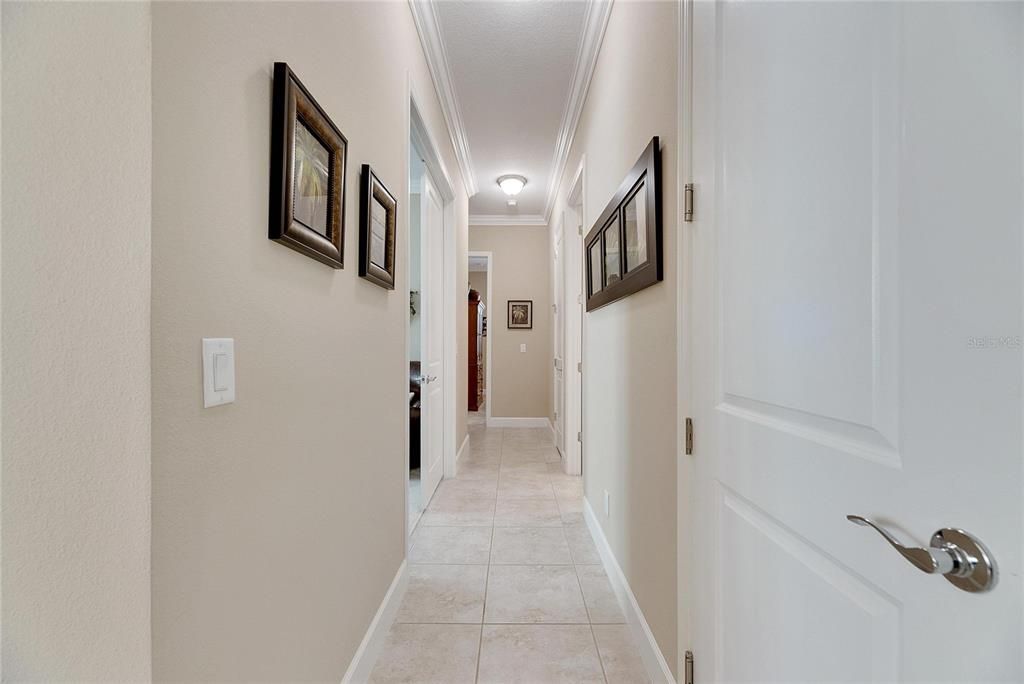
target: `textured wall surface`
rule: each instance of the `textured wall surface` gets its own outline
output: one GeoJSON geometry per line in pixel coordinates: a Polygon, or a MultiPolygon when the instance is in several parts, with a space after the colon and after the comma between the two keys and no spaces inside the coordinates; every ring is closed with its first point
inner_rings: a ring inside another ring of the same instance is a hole
{"type": "Polygon", "coordinates": [[[488,329],[491,340],[492,366],[491,417],[524,417],[547,418],[551,415],[552,393],[552,325],[549,233],[547,227],[501,226],[474,226],[470,228],[469,245],[470,251],[488,251],[493,253],[491,307],[488,319],[488,329]],[[507,328],[507,300],[533,300],[533,328],[529,330],[507,328]],[[519,351],[522,343],[528,344],[526,354],[519,351]]]}
{"type": "Polygon", "coordinates": [[[10,681],[144,681],[150,678],[150,263],[151,168],[150,7],[144,3],[3,3],[2,233],[2,452],[3,563],[2,567],[3,678],[10,681]]]}
{"type": "MultiPolygon", "coordinates": [[[[406,3],[157,3],[153,11],[154,240],[153,245],[153,609],[154,677],[159,680],[339,681],[404,558],[407,398],[406,333],[409,305],[404,293],[409,275],[407,246],[408,84],[410,80],[457,191],[458,282],[465,283],[467,201],[409,9],[406,3]],[[349,141],[344,270],[334,270],[266,238],[272,71],[273,61],[287,61],[349,141]],[[396,291],[388,291],[358,277],[358,172],[366,162],[399,200],[396,291]],[[206,335],[235,338],[237,401],[229,406],[201,408],[200,339],[206,335]]],[[[465,406],[465,337],[460,339],[457,405],[465,406]]],[[[465,329],[465,290],[459,289],[459,329],[465,329]]]]}
{"type": "Polygon", "coordinates": [[[555,216],[561,211],[572,179],[585,153],[584,233],[588,232],[650,140],[655,134],[661,138],[661,153],[665,281],[584,316],[584,448],[583,465],[586,494],[669,664],[676,664],[676,462],[676,303],[676,242],[679,225],[675,219],[677,176],[677,106],[676,102],[677,20],[675,3],[618,3],[613,7],[598,62],[559,193],[555,216]],[[606,490],[610,493],[610,515],[604,516],[603,497],[606,490]]]}

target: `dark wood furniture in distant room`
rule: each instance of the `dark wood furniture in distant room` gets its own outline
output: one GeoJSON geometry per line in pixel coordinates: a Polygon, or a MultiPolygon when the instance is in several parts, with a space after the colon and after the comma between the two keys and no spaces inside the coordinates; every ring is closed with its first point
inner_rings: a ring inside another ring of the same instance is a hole
{"type": "Polygon", "coordinates": [[[485,378],[485,317],[486,307],[480,300],[480,294],[475,290],[470,290],[468,300],[468,358],[468,411],[477,411],[484,402],[485,378]]]}
{"type": "Polygon", "coordinates": [[[420,465],[421,434],[420,432],[421,394],[420,375],[421,365],[419,361],[410,361],[409,377],[410,381],[409,390],[410,454],[410,470],[418,469],[420,465]]]}

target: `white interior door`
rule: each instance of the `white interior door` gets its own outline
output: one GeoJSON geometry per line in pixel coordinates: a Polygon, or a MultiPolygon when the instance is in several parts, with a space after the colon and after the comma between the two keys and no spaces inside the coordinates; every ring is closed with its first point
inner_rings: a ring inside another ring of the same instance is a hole
{"type": "Polygon", "coordinates": [[[564,366],[565,362],[565,284],[564,231],[559,228],[553,242],[553,275],[554,305],[553,309],[554,337],[554,414],[555,442],[564,463],[566,457],[564,440],[565,398],[564,366]]]}
{"type": "Polygon", "coordinates": [[[442,477],[444,469],[443,449],[444,437],[444,314],[443,309],[444,285],[444,257],[443,202],[428,177],[424,176],[422,199],[421,254],[423,260],[421,274],[423,313],[423,352],[421,398],[421,459],[422,496],[425,507],[442,477]]]}
{"type": "Polygon", "coordinates": [[[692,174],[696,187],[695,221],[692,225],[690,342],[695,428],[693,539],[681,539],[692,550],[695,646],[698,682],[1024,682],[1022,616],[1022,252],[1024,3],[716,3],[693,4],[692,174]],[[990,593],[966,593],[943,578],[916,570],[874,531],[847,522],[847,513],[873,517],[914,546],[927,546],[933,531],[960,527],[984,541],[998,562],[1001,580],[990,593]]]}

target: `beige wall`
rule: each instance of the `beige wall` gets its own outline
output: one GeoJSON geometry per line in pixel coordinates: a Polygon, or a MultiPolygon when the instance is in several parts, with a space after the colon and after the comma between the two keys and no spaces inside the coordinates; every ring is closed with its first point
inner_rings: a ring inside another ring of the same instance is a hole
{"type": "Polygon", "coordinates": [[[675,3],[618,3],[613,7],[599,59],[561,185],[555,216],[560,215],[571,180],[586,154],[584,228],[587,233],[653,135],[661,136],[665,281],[584,316],[584,477],[586,494],[669,665],[676,666],[676,284],[678,276],[675,258],[678,225],[676,218],[677,108],[676,104],[677,20],[675,3]],[[603,491],[610,493],[610,516],[603,515],[603,491]]]}
{"type": "MultiPolygon", "coordinates": [[[[153,446],[153,670],[157,680],[339,681],[404,557],[406,446],[407,207],[407,77],[411,79],[449,172],[458,170],[406,3],[158,3],[153,9],[154,169],[153,317],[154,401],[153,446]],[[266,239],[272,63],[286,60],[349,140],[344,271],[334,270],[266,239]],[[357,276],[358,168],[369,162],[400,201],[396,291],[388,292],[357,276]],[[201,408],[200,339],[206,335],[235,338],[237,401],[230,406],[201,408]]],[[[455,281],[465,283],[467,197],[456,175],[460,274],[455,281]]],[[[460,339],[457,405],[465,405],[465,339],[460,339]]],[[[459,329],[465,329],[465,291],[459,288],[459,329]]]]}
{"type": "MultiPolygon", "coordinates": [[[[475,289],[480,293],[481,301],[487,303],[487,271],[476,271],[469,273],[469,284],[471,289],[475,289]]],[[[487,313],[490,315],[491,311],[487,313]]]]}
{"type": "Polygon", "coordinates": [[[469,233],[469,250],[492,252],[492,310],[488,316],[488,333],[492,338],[491,417],[549,417],[551,413],[552,393],[552,343],[549,233],[547,227],[501,226],[471,226],[469,233]],[[533,300],[533,330],[507,329],[507,301],[511,300],[533,300]],[[521,343],[527,343],[527,353],[520,353],[521,343]]]}
{"type": "Polygon", "coordinates": [[[2,501],[3,535],[2,573],[3,681],[144,681],[150,678],[150,307],[151,142],[150,6],[123,3],[2,3],[2,179],[4,198],[2,213],[2,501]]]}

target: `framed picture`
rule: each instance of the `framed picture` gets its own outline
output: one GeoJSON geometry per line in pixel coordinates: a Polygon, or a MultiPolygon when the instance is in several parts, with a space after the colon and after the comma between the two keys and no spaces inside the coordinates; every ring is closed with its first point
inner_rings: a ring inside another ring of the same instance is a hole
{"type": "Polygon", "coordinates": [[[587,295],[586,310],[591,311],[633,294],[662,280],[663,274],[659,138],[654,136],[584,240],[585,247],[587,295]]]}
{"type": "Polygon", "coordinates": [[[274,64],[271,149],[269,238],[337,269],[343,268],[345,191],[347,160],[347,140],[285,62],[279,62],[274,64]]]}
{"type": "Polygon", "coordinates": [[[508,322],[507,327],[510,329],[532,329],[532,310],[533,304],[532,300],[508,300],[508,322]]]}
{"type": "Polygon", "coordinates": [[[360,238],[359,275],[386,289],[393,290],[395,285],[395,258],[397,201],[378,178],[369,165],[365,164],[361,168],[360,193],[360,238]]]}

